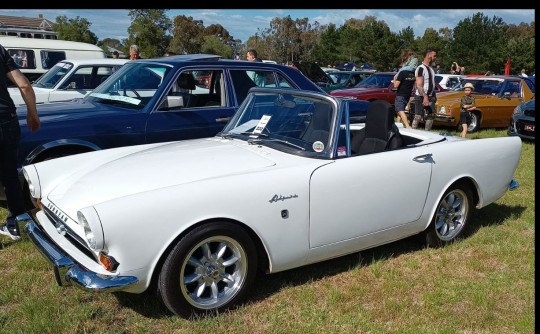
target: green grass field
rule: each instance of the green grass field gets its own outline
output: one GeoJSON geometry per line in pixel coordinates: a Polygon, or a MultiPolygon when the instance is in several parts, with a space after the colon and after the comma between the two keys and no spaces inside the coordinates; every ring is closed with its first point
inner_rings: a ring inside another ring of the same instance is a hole
{"type": "MultiPolygon", "coordinates": [[[[425,248],[411,238],[352,255],[288,271],[260,277],[252,294],[239,308],[214,317],[188,320],[173,316],[151,293],[135,295],[125,293],[93,294],[74,288],[61,288],[56,285],[51,267],[27,238],[16,243],[0,235],[0,333],[300,333],[458,333],[462,334],[495,333],[535,333],[535,144],[524,142],[521,160],[515,175],[520,185],[519,189],[507,193],[495,203],[473,213],[468,235],[457,242],[439,249],[425,248]]],[[[468,136],[473,139],[489,137],[506,136],[506,130],[487,129],[468,136]]],[[[2,208],[0,218],[4,219],[6,212],[2,208]]]]}

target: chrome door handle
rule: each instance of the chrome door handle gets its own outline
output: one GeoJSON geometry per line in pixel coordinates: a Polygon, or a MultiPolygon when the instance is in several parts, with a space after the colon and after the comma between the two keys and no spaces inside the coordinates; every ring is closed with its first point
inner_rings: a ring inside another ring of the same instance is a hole
{"type": "Polygon", "coordinates": [[[421,155],[414,158],[413,157],[413,161],[418,162],[428,162],[432,161],[432,154],[424,154],[426,155],[421,155]]]}

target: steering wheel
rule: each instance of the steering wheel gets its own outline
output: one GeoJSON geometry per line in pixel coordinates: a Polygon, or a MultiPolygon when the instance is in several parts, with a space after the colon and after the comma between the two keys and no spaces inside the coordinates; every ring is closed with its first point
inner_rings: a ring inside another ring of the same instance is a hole
{"type": "Polygon", "coordinates": [[[141,98],[140,94],[134,89],[130,88],[128,89],[127,90],[125,86],[124,89],[124,96],[127,96],[126,91],[128,90],[132,92],[136,95],[137,98],[141,98]]]}

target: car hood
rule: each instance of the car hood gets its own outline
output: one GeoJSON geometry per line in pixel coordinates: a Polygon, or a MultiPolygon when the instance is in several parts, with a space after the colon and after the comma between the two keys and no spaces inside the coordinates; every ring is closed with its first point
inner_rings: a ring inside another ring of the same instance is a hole
{"type": "MultiPolygon", "coordinates": [[[[36,101],[37,103],[41,103],[45,102],[49,100],[49,96],[52,89],[45,88],[41,88],[33,87],[34,92],[36,96],[36,101]]],[[[21,105],[25,104],[20,91],[18,88],[14,87],[9,87],[8,90],[9,94],[11,97],[15,105],[21,105]]]]}
{"type": "MultiPolygon", "coordinates": [[[[207,138],[140,146],[138,150],[131,149],[129,153],[122,156],[123,148],[101,151],[109,157],[114,156],[115,158],[100,159],[99,156],[92,160],[99,161],[93,165],[90,159],[87,164],[83,161],[80,165],[88,165],[69,175],[69,172],[63,173],[62,181],[52,189],[47,189],[44,194],[55,205],[62,208],[66,214],[76,219],[76,211],[84,207],[89,206],[112,199],[157,189],[252,171],[274,166],[275,162],[259,153],[261,149],[237,140],[224,140],[218,137],[207,138]],[[119,154],[109,154],[116,150],[119,154]],[[113,183],[115,187],[105,186],[113,183]]],[[[39,170],[39,164],[35,167],[39,170]]]]}
{"type": "MultiPolygon", "coordinates": [[[[74,118],[80,118],[82,113],[86,113],[90,116],[94,116],[97,111],[104,112],[116,110],[126,110],[110,104],[103,104],[81,98],[77,98],[72,100],[55,102],[48,102],[37,105],[37,109],[42,123],[52,120],[60,120],[74,118]]],[[[17,109],[17,113],[20,119],[26,120],[27,106],[19,106],[17,109]]]]}
{"type": "Polygon", "coordinates": [[[313,62],[305,61],[294,61],[292,64],[308,78],[312,81],[318,84],[323,84],[330,85],[334,84],[331,78],[327,74],[327,73],[322,70],[320,66],[313,62]]]}

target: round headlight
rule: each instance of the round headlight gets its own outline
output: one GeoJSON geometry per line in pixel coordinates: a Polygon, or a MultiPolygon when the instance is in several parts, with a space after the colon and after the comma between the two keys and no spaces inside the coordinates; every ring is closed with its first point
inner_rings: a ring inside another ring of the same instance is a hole
{"type": "Polygon", "coordinates": [[[102,226],[99,217],[97,213],[93,207],[87,207],[77,212],[77,216],[79,223],[83,228],[86,241],[88,245],[91,249],[95,251],[99,251],[103,249],[104,245],[104,238],[102,226]]]}
{"type": "Polygon", "coordinates": [[[445,106],[441,106],[439,110],[439,114],[446,114],[446,108],[445,106]]]}
{"type": "Polygon", "coordinates": [[[513,115],[516,115],[521,113],[521,105],[518,105],[518,107],[517,105],[513,111],[513,115]]]}
{"type": "Polygon", "coordinates": [[[25,166],[23,169],[23,175],[27,182],[29,189],[30,195],[34,198],[38,199],[41,198],[41,189],[37,172],[34,166],[30,165],[31,166],[25,166]]]}

